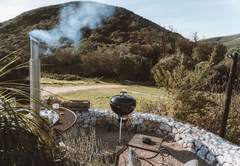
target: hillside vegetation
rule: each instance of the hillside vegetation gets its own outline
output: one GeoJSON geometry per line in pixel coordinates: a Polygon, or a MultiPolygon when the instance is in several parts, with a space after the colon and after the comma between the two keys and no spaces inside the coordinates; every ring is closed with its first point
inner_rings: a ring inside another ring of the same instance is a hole
{"type": "MultiPolygon", "coordinates": [[[[0,58],[10,54],[8,61],[13,56],[19,56],[19,64],[27,63],[30,57],[30,41],[29,32],[36,30],[51,32],[63,20],[61,13],[64,11],[64,7],[73,6],[73,9],[76,10],[87,5],[101,5],[107,9],[112,8],[114,12],[106,18],[101,16],[101,24],[97,24],[94,28],[90,28],[87,24],[83,26],[75,27],[81,34],[80,40],[74,44],[71,40],[64,38],[60,38],[60,42],[64,44],[60,47],[54,46],[41,42],[41,54],[42,70],[44,73],[69,74],[86,77],[100,77],[136,80],[152,80],[151,71],[153,67],[159,64],[171,69],[173,65],[177,63],[176,58],[179,54],[183,54],[188,60],[188,68],[192,70],[196,65],[204,61],[208,61],[211,53],[216,52],[218,59],[213,70],[217,70],[219,77],[225,75],[229,67],[229,63],[224,61],[224,57],[227,51],[226,45],[209,43],[205,41],[197,41],[197,35],[193,34],[193,41],[185,38],[178,34],[173,26],[167,29],[156,24],[130,11],[123,8],[106,5],[94,2],[81,2],[72,2],[63,4],[44,7],[25,12],[15,18],[0,24],[0,38],[1,42],[0,49],[0,58]]],[[[20,72],[17,76],[21,78],[28,77],[28,68],[18,71],[20,72]]],[[[16,73],[3,79],[16,78],[16,73]]],[[[80,18],[78,22],[84,22],[85,18],[80,18]]],[[[92,13],[88,13],[85,17],[90,17],[92,13]]],[[[71,12],[65,15],[71,15],[71,12]]]]}
{"type": "Polygon", "coordinates": [[[217,37],[206,39],[206,41],[211,42],[222,44],[230,48],[232,47],[236,47],[239,48],[240,44],[240,34],[237,34],[228,36],[217,37]]]}
{"type": "MultiPolygon", "coordinates": [[[[151,67],[155,65],[161,57],[164,57],[166,53],[174,53],[178,47],[180,49],[186,52],[191,49],[192,45],[190,41],[184,38],[179,34],[166,29],[123,8],[111,6],[115,9],[113,15],[102,21],[102,26],[97,27],[94,29],[90,29],[87,27],[81,28],[82,36],[81,40],[76,44],[66,41],[66,45],[60,48],[49,47],[53,56],[42,56],[42,70],[49,73],[67,74],[66,73],[84,76],[122,77],[128,79],[137,79],[141,77],[144,79],[149,79],[149,74],[151,67]],[[125,66],[121,66],[120,62],[132,64],[134,68],[133,73],[127,73],[131,76],[124,75],[125,71],[130,71],[125,66]],[[129,57],[132,61],[127,62],[129,57]]],[[[46,30],[50,30],[57,26],[59,19],[59,13],[63,6],[74,4],[80,6],[85,3],[96,3],[94,2],[72,2],[70,3],[45,7],[25,12],[15,18],[0,24],[0,38],[1,42],[0,49],[0,56],[3,57],[10,54],[21,57],[20,63],[27,62],[30,56],[29,39],[28,33],[36,29],[46,30]]],[[[23,75],[28,76],[27,69],[23,75]]],[[[44,44],[42,47],[45,48],[44,44]]]]}

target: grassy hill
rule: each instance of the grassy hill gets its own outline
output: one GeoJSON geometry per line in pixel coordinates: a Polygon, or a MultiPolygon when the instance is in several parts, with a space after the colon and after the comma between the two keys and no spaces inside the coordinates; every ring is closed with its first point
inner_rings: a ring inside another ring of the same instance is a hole
{"type": "Polygon", "coordinates": [[[206,41],[216,43],[222,44],[230,48],[231,47],[239,47],[240,45],[240,34],[237,34],[228,36],[217,37],[206,39],[206,41]]]}
{"type": "MultiPolygon", "coordinates": [[[[62,14],[64,6],[74,6],[74,10],[86,5],[96,5],[108,8],[112,8],[114,11],[108,18],[101,18],[101,24],[97,24],[95,28],[90,28],[89,25],[91,22],[86,23],[86,26],[80,26],[82,20],[77,21],[74,28],[81,32],[81,36],[77,43],[74,43],[66,38],[62,37],[60,42],[65,44],[60,48],[62,49],[76,47],[77,44],[77,49],[73,51],[68,51],[68,50],[60,54],[72,54],[72,52],[76,52],[76,57],[84,55],[109,54],[113,55],[128,54],[132,54],[147,58],[153,65],[156,64],[162,53],[173,53],[176,48],[175,39],[182,40],[187,40],[179,34],[166,29],[130,11],[120,7],[102,4],[101,3],[86,1],[82,1],[78,2],[73,2],[49,6],[39,8],[25,12],[14,18],[4,22],[0,23],[0,38],[1,42],[0,49],[0,57],[3,57],[7,55],[21,56],[20,64],[28,61],[30,56],[30,39],[28,33],[37,30],[48,32],[52,31],[55,27],[59,28],[59,24],[69,24],[62,21],[62,14]]],[[[73,66],[69,70],[70,62],[65,66],[59,62],[57,64],[61,64],[62,68],[61,69],[71,74],[76,74],[76,67],[80,72],[80,67],[73,66]]],[[[59,60],[52,57],[45,57],[43,61],[52,64],[59,60]]],[[[52,56],[60,52],[59,48],[51,47],[52,56]]],[[[70,61],[71,58],[65,58],[59,58],[65,62],[70,61]]],[[[91,17],[95,14],[87,14],[83,16],[87,17],[91,17]]],[[[54,73],[61,68],[57,68],[50,71],[54,73]]],[[[104,13],[106,11],[102,9],[98,14],[104,13]]],[[[76,12],[67,11],[72,15],[76,12]]],[[[76,63],[76,59],[72,61],[76,63]]],[[[67,33],[70,33],[70,28],[67,33]]],[[[59,35],[54,35],[53,38],[59,35]]],[[[185,48],[184,44],[181,45],[185,48]]],[[[103,73],[107,73],[104,70],[103,73]]]]}
{"type": "MultiPolygon", "coordinates": [[[[40,8],[25,12],[14,18],[4,22],[0,23],[0,38],[1,42],[0,49],[0,55],[8,54],[12,52],[21,48],[21,51],[23,51],[23,55],[25,54],[29,54],[29,38],[28,33],[34,30],[34,29],[49,30],[53,29],[58,24],[60,20],[59,13],[62,6],[72,4],[77,2],[68,3],[50,6],[40,8]]],[[[92,30],[88,28],[82,28],[83,36],[81,39],[83,41],[88,40],[99,43],[100,42],[106,44],[117,44],[130,42],[134,42],[137,40],[143,40],[143,36],[137,36],[139,31],[144,28],[149,27],[156,29],[161,30],[160,26],[130,11],[123,8],[118,7],[114,7],[115,12],[111,17],[103,21],[103,26],[92,30]]],[[[97,3],[95,2],[86,2],[82,1],[79,5],[86,3],[97,3]]]]}

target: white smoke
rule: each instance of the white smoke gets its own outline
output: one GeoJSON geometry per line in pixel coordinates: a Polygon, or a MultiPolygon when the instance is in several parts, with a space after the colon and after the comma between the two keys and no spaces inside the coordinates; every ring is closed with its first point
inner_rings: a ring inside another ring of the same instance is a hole
{"type": "Polygon", "coordinates": [[[77,43],[82,37],[81,29],[86,27],[92,30],[96,28],[97,27],[101,27],[102,23],[102,19],[103,20],[113,15],[114,11],[114,7],[106,5],[99,3],[86,1],[84,2],[78,2],[70,3],[62,7],[60,11],[60,17],[59,24],[54,28],[50,30],[42,30],[36,29],[30,32],[29,33],[30,36],[48,45],[56,45],[60,46],[64,43],[62,43],[62,39],[67,40],[71,43],[77,43]]]}

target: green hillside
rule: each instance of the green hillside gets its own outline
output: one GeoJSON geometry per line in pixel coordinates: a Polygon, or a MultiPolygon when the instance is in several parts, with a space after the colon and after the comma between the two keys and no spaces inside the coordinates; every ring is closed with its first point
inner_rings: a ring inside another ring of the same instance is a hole
{"type": "Polygon", "coordinates": [[[230,48],[231,47],[238,47],[239,49],[240,43],[240,34],[237,34],[228,36],[217,37],[206,39],[206,41],[217,43],[222,44],[230,48]]]}

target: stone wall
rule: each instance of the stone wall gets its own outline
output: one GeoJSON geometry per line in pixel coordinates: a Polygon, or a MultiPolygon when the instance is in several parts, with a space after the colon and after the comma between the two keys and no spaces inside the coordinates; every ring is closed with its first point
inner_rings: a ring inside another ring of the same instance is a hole
{"type": "MultiPolygon", "coordinates": [[[[190,151],[198,156],[205,161],[210,165],[221,166],[235,166],[240,165],[240,147],[231,143],[212,133],[189,124],[178,122],[171,118],[168,118],[154,114],[150,114],[134,112],[129,115],[129,118],[126,123],[123,123],[122,129],[128,129],[132,128],[138,131],[153,131],[157,134],[162,135],[170,135],[174,136],[174,140],[190,151]]],[[[111,110],[102,110],[96,109],[83,112],[76,111],[77,120],[76,123],[83,128],[96,125],[101,126],[107,126],[112,125],[119,126],[118,116],[111,110]]]]}

